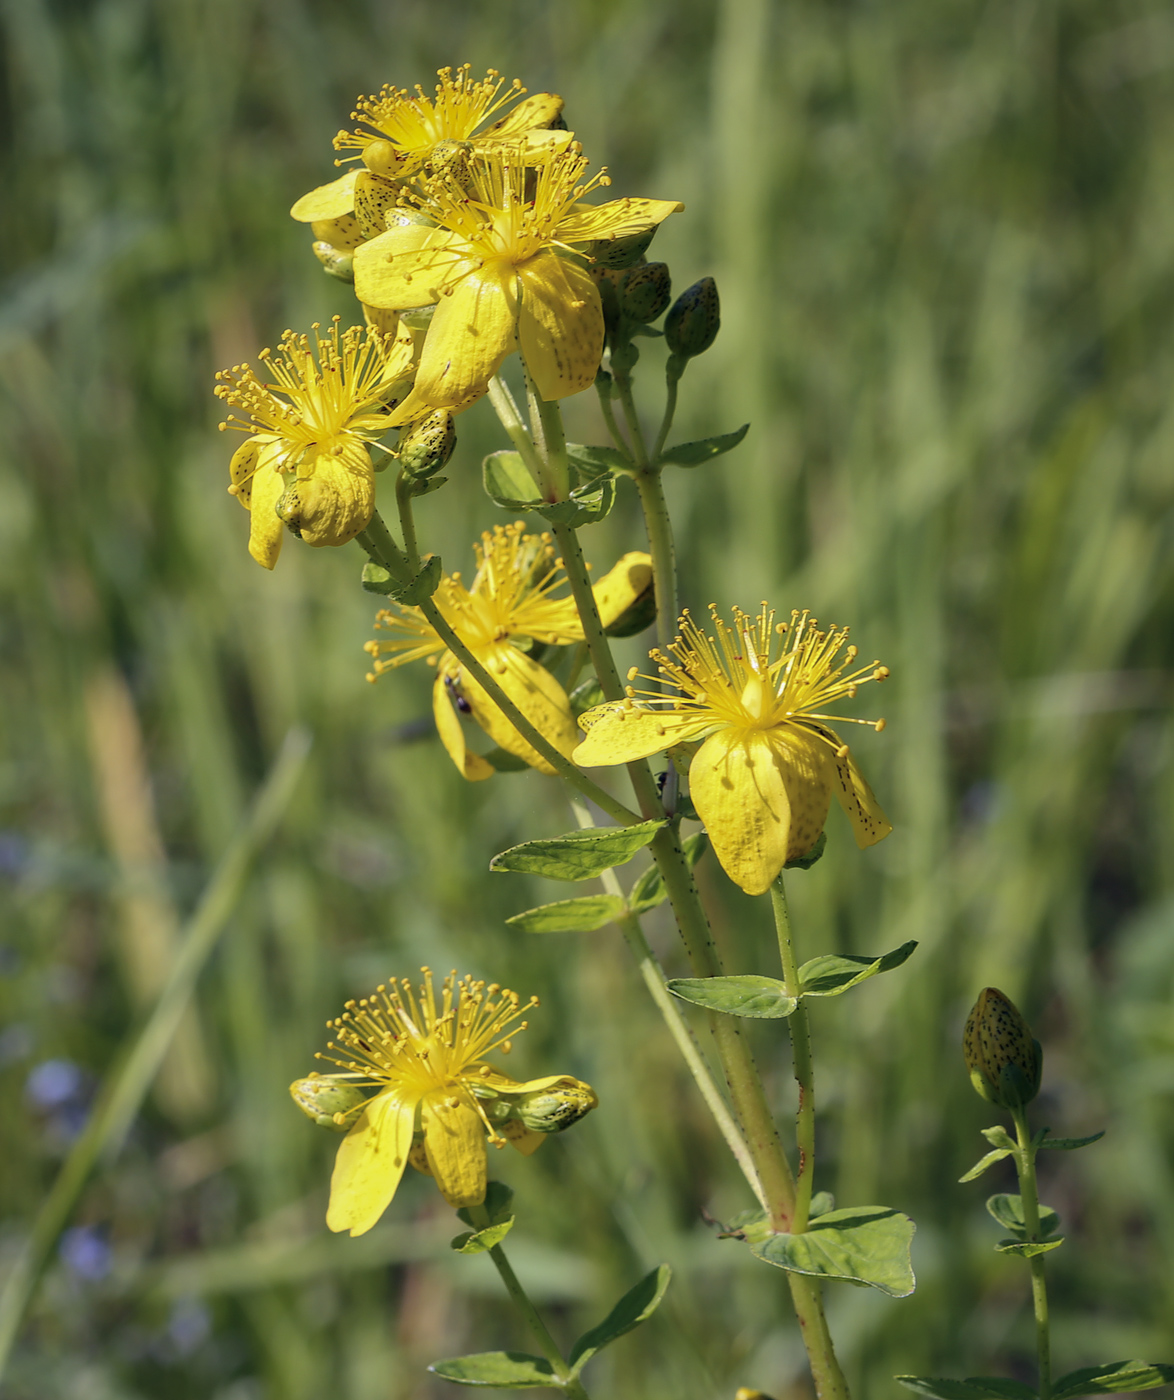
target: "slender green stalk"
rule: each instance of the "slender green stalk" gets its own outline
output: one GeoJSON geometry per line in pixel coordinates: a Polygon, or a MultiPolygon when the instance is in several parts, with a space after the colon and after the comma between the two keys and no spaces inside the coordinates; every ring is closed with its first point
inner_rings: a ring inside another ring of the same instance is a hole
{"type": "Polygon", "coordinates": [[[412,506],[411,479],[401,470],[397,475],[395,488],[398,514],[408,562],[413,573],[419,572],[420,558],[412,506]]]}
{"type": "Polygon", "coordinates": [[[522,457],[534,478],[537,486],[541,481],[542,465],[529,432],[508,386],[500,376],[494,376],[489,382],[488,397],[508,436],[522,457]]]}
{"type": "Polygon", "coordinates": [[[4,1371],[23,1317],[55,1246],[96,1166],[115,1159],[164,1059],[191,1000],[198,979],[236,907],[256,858],[285,813],[312,743],[307,730],[290,730],[243,826],[218,865],[181,934],[178,953],[152,1011],[104,1085],[95,1108],[73,1146],[36,1217],[28,1239],[0,1293],[0,1375],[4,1371]]]}
{"type": "Polygon", "coordinates": [[[679,607],[674,539],[659,467],[647,467],[638,471],[635,478],[643,512],[652,561],[657,615],[657,636],[660,649],[665,651],[675,636],[679,607]]]}
{"type": "Polygon", "coordinates": [[[533,436],[541,465],[539,481],[543,496],[550,502],[564,501],[570,494],[570,470],[567,456],[565,432],[559,402],[541,399],[527,376],[533,436]]]}
{"type": "MultiPolygon", "coordinates": [[[[1017,1134],[1018,1150],[1015,1155],[1027,1241],[1037,1241],[1041,1238],[1038,1191],[1035,1164],[1035,1152],[1023,1107],[1012,1111],[1017,1134]]],[[[1029,1260],[1031,1275],[1033,1304],[1036,1326],[1040,1400],[1050,1400],[1052,1389],[1049,1318],[1044,1255],[1036,1255],[1029,1260]]]]}
{"type": "Polygon", "coordinates": [[[613,378],[630,438],[632,456],[637,468],[644,469],[648,467],[650,459],[633,396],[630,371],[617,371],[614,367],[614,353],[613,355],[613,378]]]}
{"type": "Polygon", "coordinates": [[[613,442],[617,449],[631,462],[632,457],[626,441],[623,437],[616,422],[610,389],[597,380],[596,388],[602,414],[613,442]]]}
{"type": "MultiPolygon", "coordinates": [[[[508,1260],[501,1244],[490,1247],[489,1254],[511,1298],[523,1317],[532,1335],[555,1374],[562,1389],[576,1400],[588,1400],[587,1394],[578,1378],[571,1375],[571,1369],[539,1313],[534,1306],[508,1260]]],[[[480,1230],[490,1227],[491,1221],[484,1204],[465,1208],[475,1228],[480,1230]]]]}
{"type": "Polygon", "coordinates": [[[822,1304],[822,1286],[818,1281],[803,1275],[788,1272],[788,1283],[811,1369],[818,1400],[849,1400],[849,1389],[835,1353],[822,1304]]]}
{"type": "Polygon", "coordinates": [[[785,892],[783,877],[780,873],[770,890],[782,966],[786,995],[796,1000],[796,1008],[788,1019],[793,1054],[793,1072],[798,1088],[798,1105],[796,1128],[799,1168],[796,1184],[796,1205],[790,1228],[791,1233],[803,1233],[808,1225],[814,1170],[815,1135],[814,1124],[814,1080],[808,1016],[802,996],[785,892]]]}
{"type": "MultiPolygon", "coordinates": [[[[680,374],[667,369],[666,374],[666,405],[660,428],[655,442],[651,458],[652,465],[658,464],[674,419],[677,403],[680,374]]],[[[670,357],[669,365],[673,365],[673,358],[670,357]]]]}
{"type": "MultiPolygon", "coordinates": [[[[760,1178],[741,1131],[715,1081],[698,1043],[682,1014],[678,1003],[668,990],[663,969],[647,941],[639,917],[627,911],[616,922],[637,964],[646,986],[686,1064],[722,1136],[763,1208],[767,1205],[760,1178]]],[[[587,806],[572,792],[569,800],[580,828],[594,827],[595,823],[587,806]]],[[[606,891],[622,899],[626,896],[613,869],[608,869],[599,877],[606,891]]]]}

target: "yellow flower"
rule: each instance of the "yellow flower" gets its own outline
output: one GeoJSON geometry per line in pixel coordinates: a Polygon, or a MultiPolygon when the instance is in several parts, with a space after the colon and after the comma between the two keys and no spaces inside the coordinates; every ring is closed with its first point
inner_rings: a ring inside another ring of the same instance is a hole
{"type": "Polygon", "coordinates": [[[391,427],[390,409],[410,391],[413,351],[410,331],[387,338],[373,328],[340,330],[337,316],[324,339],[314,325],[312,339],[286,330],[276,355],[266,348],[258,357],[276,382],[263,382],[247,364],[217,373],[216,396],[248,413],[247,420],[231,416],[220,429],[234,428],[250,434],[231,459],[229,489],[251,513],[250,553],[261,565],[272,570],[280,553],[284,524],[311,546],[344,545],[370,524],[375,502],[374,472],[368,447],[391,427]]]}
{"type": "Polygon", "coordinates": [[[703,738],[689,768],[690,795],[724,869],[749,894],[765,892],[786,862],[809,853],[823,830],[833,790],[850,819],[859,847],[873,845],[892,829],[848,750],[828,722],[867,723],[879,731],[885,721],[863,721],[825,713],[826,706],[843,696],[854,697],[861,681],[885,679],[889,671],[878,663],[856,668],[857,647],[845,647],[847,629],[820,630],[808,614],[792,613],[790,624],[778,624],[765,603],[755,619],[735,609],[732,628],[713,614],[716,639],[703,633],[686,613],[682,618],[682,635],[670,646],[671,658],[653,651],[661,675],[680,695],[628,688],[628,699],[590,709],[579,721],[588,734],[572,755],[581,766],[625,763],[703,738]]]}
{"type": "MultiPolygon", "coordinates": [[[[561,646],[584,640],[582,627],[571,596],[551,596],[566,580],[548,535],[528,535],[518,522],[483,533],[475,550],[478,566],[471,587],[466,588],[459,573],[445,576],[433,598],[442,615],[524,715],[557,750],[569,756],[578,738],[567,694],[558,681],[517,643],[561,646]]],[[[470,715],[500,747],[548,775],[555,771],[521,736],[432,628],[418,608],[396,604],[378,613],[375,625],[391,633],[390,638],[367,642],[365,650],[375,658],[368,680],[373,681],[385,671],[421,658],[438,667],[433,692],[433,710],[441,741],[463,776],[473,781],[489,778],[495,770],[487,760],[467,749],[458,711],[470,715]]],[[[648,554],[628,553],[593,589],[605,627],[620,616],[650,587],[651,563],[648,554]]]]}
{"type": "Polygon", "coordinates": [[[413,200],[427,223],[400,221],[356,250],[354,263],[356,295],[368,305],[398,310],[436,303],[415,386],[423,400],[438,408],[456,404],[485,386],[517,342],[540,396],[549,401],[579,392],[594,383],[603,350],[604,322],[599,293],[585,258],[570,256],[576,247],[644,232],[684,206],[678,202],[628,198],[595,206],[581,202],[585,193],[608,182],[603,173],[581,184],[587,164],[577,144],[562,153],[531,152],[519,144],[472,156],[459,173],[440,171],[413,200]]]}
{"type": "Polygon", "coordinates": [[[380,987],[369,997],[347,1003],[343,1016],[328,1024],[337,1037],[319,1057],[338,1065],[345,1073],[332,1078],[371,1087],[375,1092],[341,1116],[355,1118],[337,1154],[326,1220],[330,1230],[360,1235],[371,1229],[393,1199],[408,1161],[433,1176],[449,1204],[458,1207],[480,1204],[486,1196],[487,1140],[499,1148],[509,1142],[527,1155],[540,1145],[545,1133],[525,1127],[520,1118],[495,1112],[502,1097],[554,1092],[574,1102],[563,1119],[547,1130],[557,1131],[597,1105],[591,1088],[565,1075],[518,1082],[483,1061],[493,1050],[510,1051],[510,1036],[527,1027],[521,1017],[538,1002],[534,997],[523,1007],[514,992],[452,973],[445,978],[438,998],[430,969],[424,967],[424,983],[416,990],[405,978],[380,987]]]}
{"type": "Polygon", "coordinates": [[[360,98],[351,117],[369,130],[340,131],[334,139],[335,150],[355,152],[343,160],[361,159],[364,166],[304,195],[291,209],[293,219],[314,224],[315,235],[340,249],[357,247],[362,238],[354,215],[357,180],[374,196],[378,188],[362,178],[368,172],[380,180],[408,180],[425,168],[468,149],[485,149],[521,137],[531,144],[563,146],[571,139],[567,132],[548,130],[561,114],[563,99],[551,93],[536,94],[520,101],[526,91],[515,78],[503,95],[504,81],[491,69],[484,80],[471,80],[469,64],[456,69],[440,68],[434,99],[417,86],[415,95],[387,84],[376,95],[360,98]],[[512,109],[482,132],[478,130],[490,117],[513,104],[512,109]]]}

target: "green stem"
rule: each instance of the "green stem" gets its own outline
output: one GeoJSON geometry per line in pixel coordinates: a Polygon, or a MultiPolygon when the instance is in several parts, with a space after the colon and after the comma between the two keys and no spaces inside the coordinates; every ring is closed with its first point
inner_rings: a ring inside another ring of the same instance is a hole
{"type": "Polygon", "coordinates": [[[570,493],[570,469],[567,455],[565,434],[559,401],[546,401],[540,397],[527,376],[533,433],[540,463],[539,485],[544,498],[551,503],[566,500],[570,493]]]}
{"type": "Polygon", "coordinates": [[[412,481],[402,469],[397,476],[395,488],[397,507],[408,562],[413,574],[418,573],[421,565],[414,519],[411,489],[412,481]]]}
{"type": "Polygon", "coordinates": [[[489,382],[488,397],[503,427],[530,470],[536,484],[541,482],[542,465],[531,436],[508,386],[500,376],[494,376],[489,382]]]}
{"type": "Polygon", "coordinates": [[[679,609],[675,552],[672,528],[659,467],[646,467],[638,471],[635,478],[643,512],[652,561],[657,615],[657,638],[660,649],[665,652],[675,636],[679,609]]]}
{"type": "Polygon", "coordinates": [[[782,966],[785,993],[797,1003],[788,1021],[792,1044],[794,1076],[798,1087],[798,1104],[796,1127],[799,1168],[796,1184],[796,1201],[790,1231],[797,1234],[805,1232],[808,1226],[815,1159],[814,1079],[808,1016],[805,1002],[802,996],[782,873],[780,873],[770,890],[782,966]]]}
{"type": "MultiPolygon", "coordinates": [[[[680,375],[666,368],[666,406],[662,421],[653,450],[651,460],[653,464],[658,464],[674,419],[676,410],[680,375]]],[[[670,357],[669,366],[674,362],[670,357]]]]}
{"type": "MultiPolygon", "coordinates": [[[[568,1395],[580,1400],[587,1400],[587,1393],[577,1378],[572,1376],[570,1368],[543,1320],[531,1301],[508,1260],[501,1244],[490,1247],[489,1254],[511,1298],[521,1314],[558,1380],[559,1386],[568,1395]]],[[[492,1223],[484,1204],[466,1207],[470,1219],[478,1230],[488,1228],[492,1223]]]]}
{"type": "Polygon", "coordinates": [[[631,441],[633,461],[638,469],[646,469],[649,465],[649,455],[633,397],[631,374],[627,371],[617,372],[613,370],[613,381],[616,387],[631,441]]]}
{"type": "Polygon", "coordinates": [[[616,448],[621,453],[631,462],[632,456],[627,443],[620,432],[615,417],[610,389],[607,385],[602,384],[597,380],[596,386],[602,414],[609,433],[616,448]]]}
{"type": "MultiPolygon", "coordinates": [[[[635,959],[644,982],[728,1147],[763,1208],[767,1205],[759,1175],[741,1132],[709,1069],[697,1041],[681,1013],[678,1003],[667,988],[663,969],[648,943],[638,915],[626,911],[615,920],[635,959]]],[[[587,828],[595,825],[588,808],[575,794],[570,795],[571,806],[580,827],[587,828]]],[[[625,894],[613,869],[607,869],[599,879],[608,893],[624,900],[625,894]]]]}
{"type": "MultiPolygon", "coordinates": [[[[1017,1136],[1018,1150],[1015,1156],[1027,1241],[1037,1241],[1041,1238],[1038,1191],[1035,1166],[1035,1152],[1023,1107],[1012,1110],[1017,1136]]],[[[1050,1400],[1052,1388],[1049,1320],[1044,1255],[1036,1255],[1030,1259],[1033,1304],[1036,1326],[1040,1400],[1050,1400]]]]}
{"type": "Polygon", "coordinates": [[[96,1166],[115,1159],[163,1061],[189,1004],[197,981],[237,905],[253,864],[286,810],[311,746],[307,730],[290,730],[242,828],[225,853],[182,931],[177,955],[153,1009],[117,1067],[111,1073],[82,1132],[75,1141],[32,1225],[31,1232],[0,1293],[0,1375],[4,1370],[21,1323],[57,1241],[96,1166]]]}
{"type": "Polygon", "coordinates": [[[821,1284],[810,1277],[788,1272],[788,1283],[811,1369],[818,1400],[850,1400],[848,1386],[837,1359],[823,1309],[821,1284]]]}

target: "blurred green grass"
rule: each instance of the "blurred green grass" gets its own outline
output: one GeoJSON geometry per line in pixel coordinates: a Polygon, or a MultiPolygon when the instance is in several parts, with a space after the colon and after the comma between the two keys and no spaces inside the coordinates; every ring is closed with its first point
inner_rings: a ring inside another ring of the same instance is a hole
{"type": "MultiPolygon", "coordinates": [[[[94,1185],[30,1321],[7,1389],[21,1400],[432,1398],[425,1363],[466,1348],[524,1344],[490,1277],[445,1250],[450,1213],[422,1177],[408,1184],[384,1226],[364,1241],[328,1238],[321,1220],[333,1142],[301,1121],[285,1099],[341,999],[394,972],[458,965],[543,996],[516,1064],[566,1069],[597,1084],[604,1107],[530,1161],[500,1161],[525,1210],[515,1254],[566,1337],[597,1318],[644,1267],[668,1258],[678,1278],[659,1318],[597,1362],[595,1393],[715,1400],[744,1383],[799,1396],[806,1382],[781,1279],[715,1238],[700,1214],[729,1215],[747,1203],[613,935],[520,938],[502,923],[541,891],[485,872],[490,855],[516,839],[568,825],[555,785],[529,774],[465,786],[434,742],[403,743],[401,728],[428,711],[426,675],[363,682],[372,605],[357,587],[358,553],[288,548],[272,576],[245,555],[246,519],[229,496],[212,371],[354,302],[319,271],[287,206],[331,173],[329,141],[359,94],[465,60],[566,96],[570,123],[622,192],[686,200],[654,245],[680,286],[713,273],[723,294],[724,332],[686,381],[681,437],[754,425],[738,454],[669,481],[688,601],[810,607],[890,664],[885,733],[858,751],[897,831],[862,857],[835,814],[828,857],[790,884],[804,953],[922,944],[907,969],[816,1011],[823,1187],[847,1202],[884,1201],[916,1217],[919,1293],[903,1303],[840,1288],[828,1302],[858,1396],[894,1395],[893,1372],[1031,1373],[1024,1278],[991,1250],[983,1184],[957,1187],[991,1116],[966,1085],[957,1043],[964,1010],[987,982],[1017,998],[1048,1048],[1042,1116],[1058,1133],[1110,1129],[1102,1145],[1047,1165],[1072,1242],[1051,1260],[1061,1364],[1172,1354],[1174,943],[1170,567],[1174,261],[1174,22],[1163,5],[1085,0],[894,0],[889,5],[663,0],[400,4],[290,0],[11,0],[0,12],[5,44],[0,367],[0,895],[5,933],[0,975],[0,1252],[14,1249],[59,1159],[80,1102],[137,1016],[142,937],[188,908],[287,727],[300,720],[316,733],[312,772],[200,992],[197,1082],[162,1087],[118,1168],[94,1185]],[[84,1076],[50,1111],[45,1071],[62,1061],[84,1076]],[[115,802],[103,764],[130,785],[115,802]]],[[[487,407],[466,416],[451,486],[420,503],[423,535],[453,569],[496,515],[476,482],[479,455],[501,444],[487,407]]],[[[774,970],[765,911],[699,867],[731,968],[774,970]]],[[[598,565],[641,540],[633,501],[584,539],[598,565]]],[[[791,1101],[787,1059],[770,1032],[758,1041],[782,1113],[791,1101]]],[[[588,395],[566,405],[572,437],[603,436],[588,395]]],[[[651,930],[671,967],[680,961],[663,918],[651,930]]],[[[642,383],[654,409],[657,355],[647,352],[642,383]]]]}

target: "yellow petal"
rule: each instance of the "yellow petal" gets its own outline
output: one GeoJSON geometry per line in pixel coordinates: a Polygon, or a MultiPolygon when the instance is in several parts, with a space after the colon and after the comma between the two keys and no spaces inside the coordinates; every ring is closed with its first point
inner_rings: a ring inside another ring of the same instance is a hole
{"type": "Polygon", "coordinates": [[[487,129],[486,135],[504,136],[524,134],[532,128],[545,128],[560,115],[564,106],[564,100],[554,93],[538,93],[529,96],[512,108],[507,115],[487,129]]]}
{"type": "Polygon", "coordinates": [[[535,1092],[568,1083],[575,1084],[579,1082],[564,1074],[547,1076],[529,1081],[516,1081],[490,1068],[488,1073],[477,1075],[477,1082],[482,1083],[500,1093],[514,1094],[535,1092]]]}
{"type": "Polygon", "coordinates": [[[296,221],[309,223],[319,220],[335,219],[351,213],[354,208],[354,189],[359,170],[353,169],[332,182],[316,188],[301,197],[290,210],[291,215],[296,221]]]}
{"type": "Polygon", "coordinates": [[[347,214],[340,217],[331,219],[316,219],[312,221],[311,228],[315,239],[327,243],[337,252],[349,252],[357,248],[364,240],[360,225],[352,214],[347,214]]]}
{"type": "MultiPolygon", "coordinates": [[[[414,387],[400,405],[389,415],[387,422],[389,427],[403,426],[433,413],[437,410],[432,403],[426,401],[414,387]]],[[[478,391],[458,403],[446,406],[450,412],[457,416],[485,396],[486,389],[483,385],[478,391]]]]}
{"type": "Polygon", "coordinates": [[[557,237],[564,242],[573,243],[626,237],[637,234],[657,225],[671,214],[683,210],[684,206],[681,202],[632,198],[625,198],[594,206],[583,203],[576,204],[558,225],[557,237]]]}
{"type": "Polygon", "coordinates": [[[347,544],[371,522],[375,504],[374,472],[368,451],[358,440],[343,442],[337,453],[328,450],[308,454],[299,465],[296,480],[291,481],[281,502],[281,517],[306,543],[316,547],[347,544]]]}
{"type": "MultiPolygon", "coordinates": [[[[552,746],[569,757],[578,735],[566,692],[556,679],[543,667],[506,642],[479,653],[479,658],[510,699],[552,746]]],[[[526,742],[468,672],[462,667],[455,681],[458,691],[469,703],[473,717],[499,746],[544,773],[552,774],[556,771],[526,742]]]]}
{"type": "Polygon", "coordinates": [[[441,1090],[430,1093],[423,1101],[422,1118],[428,1164],[445,1199],[455,1208],[481,1204],[486,1194],[487,1172],[486,1132],[481,1117],[468,1101],[448,1091],[441,1090]]]}
{"type": "Polygon", "coordinates": [[[352,1236],[363,1234],[375,1225],[393,1198],[402,1176],[412,1142],[415,1102],[402,1100],[391,1090],[372,1100],[340,1146],[331,1182],[331,1192],[326,1224],[334,1232],[349,1230],[352,1236]]]}
{"type": "Polygon", "coordinates": [[[406,224],[397,226],[363,244],[354,254],[355,293],[360,302],[379,308],[401,310],[436,303],[457,270],[463,270],[468,264],[455,262],[451,246],[456,239],[446,230],[406,224]]]}
{"type": "Polygon", "coordinates": [[[528,1128],[519,1119],[508,1119],[496,1129],[509,1144],[525,1156],[532,1155],[542,1144],[548,1135],[528,1128]]]}
{"type": "Polygon", "coordinates": [[[252,479],[256,469],[258,459],[264,440],[256,434],[246,439],[234,452],[229,464],[230,480],[229,492],[235,496],[246,509],[250,509],[253,485],[252,479]]]}
{"type": "Polygon", "coordinates": [[[646,553],[636,551],[625,554],[607,574],[592,586],[603,627],[608,627],[620,617],[653,585],[652,558],[646,553]]]}
{"type": "Polygon", "coordinates": [[[447,407],[459,404],[483,390],[514,346],[517,315],[516,275],[511,264],[489,264],[462,277],[440,301],[431,321],[417,374],[416,389],[423,399],[434,407],[447,407]]]}
{"type": "Polygon", "coordinates": [[[279,446],[274,442],[262,448],[258,464],[251,480],[249,553],[258,563],[270,570],[274,568],[281,550],[285,526],[275,511],[285,490],[287,478],[272,462],[281,460],[282,454],[279,446]]]}
{"type": "Polygon", "coordinates": [[[447,753],[463,776],[470,781],[480,781],[491,777],[496,770],[484,759],[466,748],[463,727],[448,693],[444,674],[438,674],[433,689],[433,712],[439,736],[447,753]]]}
{"type": "Polygon", "coordinates": [[[836,792],[840,804],[850,819],[858,846],[862,849],[875,844],[892,832],[892,828],[870,787],[849,753],[842,758],[836,757],[835,766],[837,779],[836,792]]]}
{"type": "Polygon", "coordinates": [[[357,175],[354,188],[354,213],[363,239],[372,239],[383,233],[390,225],[386,215],[396,208],[400,187],[397,183],[367,170],[360,170],[357,175]]]}
{"type": "Polygon", "coordinates": [[[819,742],[794,744],[778,731],[761,731],[727,727],[710,736],[693,759],[689,772],[690,795],[721,864],[732,880],[752,895],[766,892],[788,859],[810,851],[825,823],[830,794],[826,760],[819,742]]]}
{"type": "Polygon", "coordinates": [[[546,251],[522,264],[517,271],[522,290],[518,327],[521,352],[540,396],[547,401],[564,398],[590,387],[595,381],[603,351],[604,324],[599,292],[587,269],[546,251]]]}
{"type": "Polygon", "coordinates": [[[698,737],[715,724],[712,712],[678,712],[671,709],[649,709],[622,700],[597,706],[580,716],[579,724],[588,734],[571,755],[578,766],[592,767],[626,763],[651,756],[675,745],[698,737]]]}

